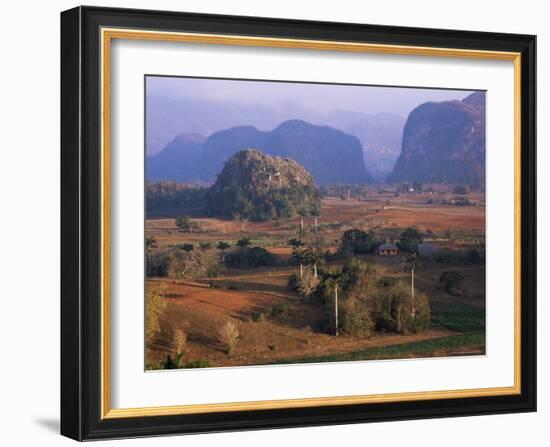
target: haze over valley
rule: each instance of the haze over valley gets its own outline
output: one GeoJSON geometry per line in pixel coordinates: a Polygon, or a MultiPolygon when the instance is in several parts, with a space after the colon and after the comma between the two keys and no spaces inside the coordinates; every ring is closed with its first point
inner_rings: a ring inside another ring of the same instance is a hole
{"type": "MultiPolygon", "coordinates": [[[[317,183],[382,183],[386,181],[420,181],[461,183],[460,177],[472,168],[475,173],[465,177],[465,183],[480,183],[484,174],[484,153],[485,113],[484,92],[345,86],[331,86],[331,95],[323,94],[324,101],[328,95],[334,101],[324,106],[316,104],[319,85],[304,84],[309,93],[296,89],[296,84],[248,82],[243,90],[243,81],[222,81],[184,78],[180,80],[194,88],[179,89],[172,97],[160,96],[154,93],[167,93],[166,89],[153,88],[159,80],[153,77],[147,97],[146,128],[147,178],[152,181],[161,180],[212,183],[229,156],[241,149],[258,148],[269,154],[293,158],[311,170],[317,183]],[[197,98],[197,91],[201,92],[214,82],[218,96],[211,100],[203,91],[203,97],[197,98]],[[243,100],[237,103],[233,97],[235,83],[239,84],[243,100]],[[452,132],[452,148],[446,147],[447,141],[439,133],[452,132]],[[440,165],[428,175],[432,162],[422,161],[428,155],[440,165]],[[277,85],[279,95],[269,103],[265,97],[272,98],[272,85],[277,85]]],[[[170,85],[175,80],[160,78],[170,85]]]]}

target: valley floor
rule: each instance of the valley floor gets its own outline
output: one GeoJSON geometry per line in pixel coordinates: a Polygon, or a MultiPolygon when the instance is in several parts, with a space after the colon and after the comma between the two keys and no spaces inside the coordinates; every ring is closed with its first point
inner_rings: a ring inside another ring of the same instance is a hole
{"type": "MultiPolygon", "coordinates": [[[[278,363],[310,362],[465,355],[481,355],[485,353],[485,265],[450,265],[429,261],[419,268],[415,277],[416,288],[429,296],[432,312],[432,324],[430,330],[414,335],[379,334],[371,338],[352,337],[341,334],[337,337],[325,332],[326,311],[322,303],[304,299],[289,290],[287,284],[290,275],[297,272],[297,267],[260,268],[252,270],[229,269],[217,277],[189,281],[164,278],[148,278],[147,289],[160,289],[167,306],[160,319],[161,331],[147,349],[146,363],[158,362],[172,353],[172,337],[176,328],[183,328],[188,335],[184,361],[207,360],[216,367],[278,363]],[[463,275],[469,292],[460,298],[449,294],[437,288],[437,281],[442,271],[457,271],[463,275]],[[217,339],[216,330],[228,319],[237,325],[240,335],[235,351],[228,355],[217,339]]],[[[414,222],[425,231],[441,232],[451,230],[484,235],[485,207],[428,206],[415,195],[397,200],[381,197],[362,202],[324,199],[320,221],[321,225],[337,222],[343,226],[335,230],[324,228],[324,235],[329,251],[335,251],[338,239],[346,228],[406,227],[414,222]]],[[[299,223],[298,218],[278,225],[271,222],[258,223],[198,218],[203,231],[192,234],[178,232],[173,219],[147,220],[147,235],[155,237],[161,249],[183,243],[216,242],[222,239],[233,243],[244,234],[252,239],[254,245],[264,246],[283,261],[292,253],[286,243],[299,223]]],[[[361,258],[383,267],[388,275],[399,277],[408,283],[410,274],[403,272],[401,256],[391,257],[364,254],[361,258]]]]}

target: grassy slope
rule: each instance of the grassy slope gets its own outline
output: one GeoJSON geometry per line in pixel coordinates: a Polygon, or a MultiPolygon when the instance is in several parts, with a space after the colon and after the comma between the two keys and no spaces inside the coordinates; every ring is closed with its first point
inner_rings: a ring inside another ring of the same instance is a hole
{"type": "Polygon", "coordinates": [[[432,356],[439,351],[452,351],[467,347],[476,348],[483,348],[485,345],[485,336],[484,332],[463,334],[410,343],[378,347],[350,353],[338,354],[323,356],[283,360],[274,362],[278,364],[299,363],[314,363],[336,361],[379,360],[384,359],[409,358],[428,357],[432,356]]]}
{"type": "Polygon", "coordinates": [[[467,304],[458,301],[450,303],[432,303],[432,324],[439,325],[454,331],[463,333],[485,331],[485,310],[474,307],[467,304]]]}

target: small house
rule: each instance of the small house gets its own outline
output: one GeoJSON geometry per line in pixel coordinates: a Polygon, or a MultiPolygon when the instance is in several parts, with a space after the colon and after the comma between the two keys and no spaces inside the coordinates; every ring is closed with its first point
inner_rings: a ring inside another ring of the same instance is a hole
{"type": "Polygon", "coordinates": [[[377,251],[379,256],[393,256],[397,255],[398,251],[398,249],[396,245],[392,244],[383,244],[379,246],[377,251]]]}

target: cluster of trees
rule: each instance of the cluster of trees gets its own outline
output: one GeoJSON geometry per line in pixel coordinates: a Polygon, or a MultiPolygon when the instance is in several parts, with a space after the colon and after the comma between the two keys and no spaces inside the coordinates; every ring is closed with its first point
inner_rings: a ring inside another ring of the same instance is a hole
{"type": "Polygon", "coordinates": [[[396,244],[400,251],[408,253],[418,253],[418,245],[423,242],[423,238],[422,234],[418,229],[413,227],[409,227],[404,230],[401,234],[399,240],[396,244]]]}
{"type": "MultiPolygon", "coordinates": [[[[191,279],[199,277],[209,277],[216,276],[220,270],[220,265],[217,257],[207,250],[211,246],[210,243],[202,243],[199,245],[200,249],[196,251],[193,244],[185,243],[178,246],[163,250],[148,251],[146,266],[146,274],[150,277],[166,277],[184,279],[191,279]]],[[[226,248],[224,242],[222,253],[226,248]]],[[[221,241],[217,248],[220,248],[221,241]]]]}
{"type": "Polygon", "coordinates": [[[149,345],[160,330],[160,317],[166,306],[166,304],[162,299],[162,291],[157,289],[152,289],[148,287],[146,294],[146,313],[145,317],[146,323],[146,344],[149,345]]]}
{"type": "Polygon", "coordinates": [[[178,210],[189,210],[193,209],[202,210],[204,206],[207,188],[199,187],[192,185],[182,184],[171,181],[159,181],[161,182],[146,183],[146,202],[147,214],[169,213],[178,210]]]}
{"type": "MultiPolygon", "coordinates": [[[[431,312],[428,297],[424,294],[416,291],[403,281],[392,277],[385,276],[383,271],[370,264],[354,259],[349,261],[342,270],[341,277],[342,288],[345,296],[342,308],[342,326],[345,331],[353,335],[371,336],[377,332],[392,332],[401,334],[421,332],[430,326],[431,312]]],[[[333,296],[329,292],[328,299],[333,296]]]]}
{"type": "Polygon", "coordinates": [[[230,268],[253,269],[259,267],[274,266],[277,262],[277,257],[262,247],[244,247],[239,250],[228,254],[225,257],[224,263],[226,267],[230,268]]]}
{"type": "Polygon", "coordinates": [[[357,229],[351,229],[344,232],[341,238],[340,245],[340,252],[345,255],[369,254],[373,252],[381,245],[382,241],[378,240],[372,231],[367,232],[357,229]]]}
{"type": "Polygon", "coordinates": [[[188,215],[184,215],[175,217],[175,224],[181,232],[188,233],[193,233],[193,231],[197,232],[201,230],[200,226],[197,222],[192,220],[188,215]]]}
{"type": "Polygon", "coordinates": [[[426,295],[416,290],[401,280],[386,276],[382,270],[356,258],[352,258],[340,269],[319,270],[313,290],[308,291],[309,295],[301,288],[305,282],[296,277],[288,283],[292,286],[294,281],[298,290],[305,296],[316,296],[324,302],[327,312],[327,328],[337,335],[339,328],[350,335],[368,337],[381,332],[390,332],[402,334],[421,332],[430,326],[431,314],[429,301],[426,295]]]}
{"type": "MultiPolygon", "coordinates": [[[[373,253],[384,242],[372,231],[365,231],[353,228],[344,232],[340,240],[339,252],[342,256],[347,257],[357,255],[373,253]]],[[[402,231],[398,236],[398,240],[396,244],[400,251],[407,253],[417,253],[419,244],[423,243],[423,235],[417,228],[409,227],[402,231]]]]}
{"type": "Polygon", "coordinates": [[[458,272],[454,271],[444,271],[439,278],[439,285],[447,292],[452,295],[458,296],[462,296],[464,292],[464,276],[458,272]]]}
{"type": "Polygon", "coordinates": [[[230,242],[220,241],[216,244],[206,241],[200,242],[196,245],[192,243],[182,243],[166,249],[157,249],[156,240],[152,237],[148,237],[146,243],[147,252],[146,273],[148,277],[166,277],[184,279],[192,279],[202,277],[212,277],[218,275],[223,266],[230,268],[250,269],[276,265],[278,261],[276,256],[264,248],[256,246],[251,246],[251,240],[247,237],[243,237],[235,243],[236,250],[226,253],[231,247],[230,242]],[[215,247],[219,252],[219,257],[211,250],[215,247]]]}
{"type": "Polygon", "coordinates": [[[185,279],[191,279],[201,277],[209,277],[216,276],[219,271],[219,263],[217,258],[211,254],[203,251],[197,250],[188,251],[182,250],[174,249],[169,252],[169,261],[167,271],[167,276],[172,278],[185,279]]]}

